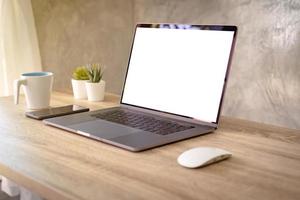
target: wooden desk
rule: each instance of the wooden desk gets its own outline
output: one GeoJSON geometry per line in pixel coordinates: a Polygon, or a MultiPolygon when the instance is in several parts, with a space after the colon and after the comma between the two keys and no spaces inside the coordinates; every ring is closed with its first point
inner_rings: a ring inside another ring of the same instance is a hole
{"type": "MultiPolygon", "coordinates": [[[[0,98],[0,173],[21,185],[49,199],[89,199],[93,200],[100,199],[213,199],[300,199],[300,131],[266,125],[227,117],[222,119],[220,129],[214,133],[139,153],[134,153],[92,140],[51,127],[45,125],[41,122],[24,117],[24,100],[21,98],[21,105],[15,106],[12,97],[0,98]],[[226,161],[200,169],[193,170],[184,168],[178,165],[176,161],[178,155],[185,150],[199,146],[212,146],[227,149],[233,153],[233,157],[226,161]]],[[[109,96],[104,103],[93,103],[73,100],[72,96],[60,93],[54,93],[51,105],[56,106],[74,103],[89,107],[93,109],[114,106],[117,101],[117,97],[109,96]]]]}

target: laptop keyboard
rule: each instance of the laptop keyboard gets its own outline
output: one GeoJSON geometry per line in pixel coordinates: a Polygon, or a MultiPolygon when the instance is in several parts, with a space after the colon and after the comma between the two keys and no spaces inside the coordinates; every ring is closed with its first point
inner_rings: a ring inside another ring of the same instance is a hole
{"type": "Polygon", "coordinates": [[[93,116],[100,119],[108,121],[113,122],[135,128],[161,135],[165,135],[189,129],[194,128],[194,126],[180,124],[173,121],[170,121],[159,119],[149,116],[138,113],[122,110],[114,110],[106,112],[105,112],[92,115],[93,116]]]}

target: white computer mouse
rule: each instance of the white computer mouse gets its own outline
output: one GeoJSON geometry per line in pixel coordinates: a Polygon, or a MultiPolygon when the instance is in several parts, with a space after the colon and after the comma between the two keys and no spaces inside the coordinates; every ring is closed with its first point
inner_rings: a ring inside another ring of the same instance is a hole
{"type": "Polygon", "coordinates": [[[202,167],[231,157],[231,153],[225,150],[213,147],[196,147],[198,148],[193,148],[188,150],[184,152],[178,157],[177,162],[181,165],[188,168],[193,168],[202,167]]]}

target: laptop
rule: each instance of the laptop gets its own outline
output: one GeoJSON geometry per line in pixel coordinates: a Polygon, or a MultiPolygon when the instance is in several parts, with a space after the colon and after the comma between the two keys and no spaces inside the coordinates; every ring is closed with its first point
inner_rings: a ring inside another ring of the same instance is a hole
{"type": "Polygon", "coordinates": [[[135,30],[126,76],[119,106],[111,108],[47,119],[43,123],[93,139],[132,151],[140,151],[212,132],[218,128],[220,114],[231,61],[237,33],[237,26],[209,25],[161,24],[137,24],[135,30]]]}

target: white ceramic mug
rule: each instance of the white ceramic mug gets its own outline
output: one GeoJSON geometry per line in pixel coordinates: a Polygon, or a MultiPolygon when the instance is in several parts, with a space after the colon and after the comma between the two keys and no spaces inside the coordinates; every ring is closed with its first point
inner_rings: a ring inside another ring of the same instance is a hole
{"type": "Polygon", "coordinates": [[[53,79],[53,73],[49,72],[32,72],[28,73],[22,73],[21,78],[14,81],[14,92],[15,104],[18,104],[19,100],[19,96],[20,86],[23,85],[27,107],[29,109],[35,110],[38,109],[48,108],[50,104],[50,98],[52,89],[53,79]]]}

